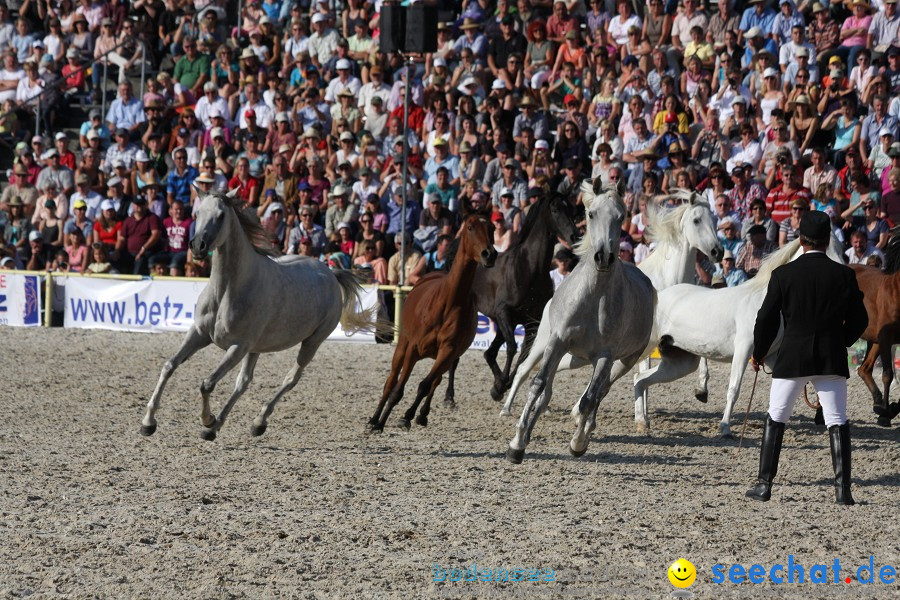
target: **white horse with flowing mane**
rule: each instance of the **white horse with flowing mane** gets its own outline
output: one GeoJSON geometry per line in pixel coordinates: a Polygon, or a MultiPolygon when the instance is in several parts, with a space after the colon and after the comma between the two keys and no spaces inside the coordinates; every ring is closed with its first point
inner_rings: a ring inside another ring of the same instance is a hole
{"type": "Polygon", "coordinates": [[[251,432],[256,437],[265,433],[268,419],[279,399],[296,385],[305,367],[311,360],[319,347],[339,323],[349,332],[374,328],[373,311],[359,309],[359,281],[348,271],[332,271],[320,261],[306,257],[288,256],[277,258],[265,232],[256,220],[243,212],[236,190],[228,194],[208,193],[200,197],[194,236],[190,243],[193,256],[200,258],[215,250],[209,283],[200,295],[194,322],[176,355],[165,363],[142,422],[141,434],[151,436],[158,426],[155,416],[166,383],[177,367],[199,350],[213,343],[227,352],[220,364],[200,385],[202,438],[213,441],[233,406],[250,384],[259,354],[284,350],[301,343],[295,365],[271,400],[254,420],[251,432]],[[209,398],[217,383],[239,363],[243,363],[234,390],[217,417],[210,412],[209,398]]]}
{"type": "MultiPolygon", "coordinates": [[[[669,195],[656,198],[648,207],[649,238],[656,244],[656,248],[638,267],[651,281],[658,292],[675,284],[689,282],[694,280],[697,251],[702,252],[716,261],[720,260],[724,253],[709,206],[699,194],[686,190],[678,189],[669,195]],[[657,204],[670,198],[681,200],[683,204],[671,209],[660,208],[657,204]]],[[[535,350],[522,360],[500,414],[509,417],[514,398],[523,381],[541,358],[540,350],[535,350]]],[[[588,363],[567,354],[561,361],[558,370],[564,370],[584,366],[588,363]]],[[[546,344],[540,329],[534,343],[535,348],[543,348],[546,344]]],[[[612,374],[614,381],[628,371],[617,365],[612,374]]],[[[652,344],[641,358],[646,358],[653,349],[652,344]]],[[[544,310],[542,321],[547,318],[549,304],[544,310]]]]}
{"type": "MultiPolygon", "coordinates": [[[[662,359],[657,366],[638,375],[634,381],[635,421],[649,422],[644,392],[648,386],[676,380],[697,370],[701,357],[711,360],[732,363],[724,413],[719,429],[722,437],[731,437],[730,420],[733,407],[739,395],[744,373],[753,349],[753,332],[757,314],[765,297],[772,271],[797,257],[800,252],[800,240],[795,240],[766,258],[754,279],[735,287],[713,289],[692,285],[677,285],[660,292],[657,306],[653,342],[658,341],[662,359]]],[[[843,263],[840,243],[833,237],[827,253],[832,260],[843,263]]],[[[781,342],[780,335],[770,350],[770,354],[776,352],[781,342]]]]}
{"type": "Polygon", "coordinates": [[[567,352],[593,365],[591,381],[577,405],[576,430],[570,443],[570,452],[577,457],[584,454],[595,426],[597,408],[612,384],[610,373],[614,362],[619,361],[629,369],[641,358],[651,334],[656,293],[650,279],[635,267],[618,260],[619,239],[626,208],[617,192],[595,190],[588,181],[580,186],[585,200],[587,233],[576,249],[582,260],[553,296],[540,324],[537,339],[547,340],[542,346],[535,345],[530,353],[541,356],[540,368],[532,383],[514,438],[510,442],[506,457],[513,463],[520,463],[536,422],[551,400],[553,379],[560,361],[567,352]]]}

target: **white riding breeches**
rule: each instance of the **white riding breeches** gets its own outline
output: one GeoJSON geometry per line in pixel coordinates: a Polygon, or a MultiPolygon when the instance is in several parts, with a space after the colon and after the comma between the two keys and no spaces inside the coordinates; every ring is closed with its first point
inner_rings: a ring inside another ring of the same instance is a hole
{"type": "Polygon", "coordinates": [[[822,407],[826,426],[843,425],[847,420],[846,415],[847,393],[847,379],[839,375],[816,376],[781,379],[773,378],[771,387],[768,413],[775,422],[786,423],[790,418],[795,401],[802,392],[805,384],[810,381],[817,393],[818,400],[822,407]]]}

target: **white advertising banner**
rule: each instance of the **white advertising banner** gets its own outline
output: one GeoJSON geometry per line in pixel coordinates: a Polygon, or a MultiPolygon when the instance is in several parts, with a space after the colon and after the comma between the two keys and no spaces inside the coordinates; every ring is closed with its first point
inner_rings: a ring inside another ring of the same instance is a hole
{"type": "MultiPolygon", "coordinates": [[[[476,335],[469,349],[487,350],[497,334],[497,325],[490,318],[478,312],[478,321],[476,331],[476,335]]],[[[515,330],[515,336],[517,345],[520,352],[524,341],[524,328],[519,324],[515,330]]],[[[505,344],[500,347],[500,351],[505,351],[505,344]]]]}
{"type": "Polygon", "coordinates": [[[26,327],[36,327],[41,325],[41,316],[42,312],[40,288],[41,284],[40,276],[19,274],[9,271],[0,271],[0,325],[26,327]]]}
{"type": "MultiPolygon", "coordinates": [[[[206,285],[206,281],[153,280],[130,281],[85,277],[56,277],[53,285],[65,287],[65,314],[64,327],[71,328],[104,329],[141,332],[187,331],[193,322],[199,296],[206,285]]],[[[328,340],[374,342],[374,333],[358,333],[348,337],[339,326],[328,340]]],[[[377,289],[365,287],[362,298],[364,306],[373,306],[377,301],[377,289]]]]}

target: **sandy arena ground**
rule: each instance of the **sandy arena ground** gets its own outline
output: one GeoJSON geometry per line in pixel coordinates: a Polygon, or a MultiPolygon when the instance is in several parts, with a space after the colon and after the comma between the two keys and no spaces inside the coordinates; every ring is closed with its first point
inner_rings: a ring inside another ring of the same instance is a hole
{"type": "MultiPolygon", "coordinates": [[[[198,385],[222,355],[217,348],[206,349],[174,375],[164,397],[156,435],[146,439],[137,434],[143,412],[163,361],[179,347],[181,336],[4,328],[0,434],[0,597],[197,598],[666,598],[673,589],[666,576],[667,565],[684,556],[698,568],[697,582],[689,589],[699,598],[896,598],[900,587],[877,582],[883,564],[900,567],[898,532],[898,431],[875,427],[868,394],[857,378],[851,380],[850,418],[854,423],[854,508],[834,506],[828,435],[813,424],[811,411],[800,402],[789,425],[773,502],[759,505],[742,496],[756,473],[759,440],[770,379],[761,376],[743,450],[736,454],[737,442],[717,439],[727,370],[713,364],[709,404],[692,399],[693,378],[657,389],[651,400],[652,436],[634,434],[630,387],[622,379],[601,406],[598,429],[584,458],[571,458],[567,447],[574,428],[568,409],[587,383],[587,370],[560,374],[553,405],[540,421],[522,466],[503,459],[515,421],[497,417],[498,405],[488,398],[489,374],[478,352],[465,355],[457,379],[458,412],[448,412],[437,401],[427,428],[397,429],[398,409],[383,436],[366,436],[363,430],[387,374],[392,347],[326,343],[298,386],[276,410],[264,437],[251,438],[248,425],[288,371],[294,354],[267,355],[259,363],[255,381],[214,443],[199,440],[198,385]],[[713,566],[785,564],[789,554],[808,571],[815,564],[827,564],[831,583],[836,558],[851,583],[713,584],[713,566]],[[539,569],[539,578],[553,570],[554,582],[433,582],[436,573],[475,565],[483,578],[487,569],[539,569]],[[876,583],[858,582],[856,569],[872,555],[876,583]]],[[[751,386],[746,382],[732,425],[739,432],[751,386]]],[[[230,375],[213,395],[216,412],[234,383],[230,375]]]]}

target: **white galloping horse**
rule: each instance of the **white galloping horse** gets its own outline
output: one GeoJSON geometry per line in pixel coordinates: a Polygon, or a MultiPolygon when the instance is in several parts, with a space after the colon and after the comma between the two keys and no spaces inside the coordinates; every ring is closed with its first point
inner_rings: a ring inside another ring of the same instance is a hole
{"type": "Polygon", "coordinates": [[[349,271],[332,271],[320,261],[308,257],[288,256],[272,259],[276,254],[259,222],[244,213],[236,190],[228,194],[208,193],[201,196],[194,235],[190,243],[193,256],[200,258],[215,250],[209,283],[200,295],[194,322],[176,355],[165,363],[142,422],[141,434],[151,436],[158,426],[155,416],[166,383],[177,367],[199,350],[213,343],[226,351],[221,363],[200,385],[202,438],[213,441],[233,406],[250,384],[259,354],[284,350],[301,343],[295,364],[272,399],[254,420],[251,432],[255,437],[265,432],[268,418],[279,399],[296,385],[303,371],[321,344],[340,322],[346,332],[373,328],[373,313],[359,308],[359,282],[349,271]],[[210,412],[209,398],[217,383],[241,361],[242,366],[233,392],[217,417],[210,412]]]}
{"type": "Polygon", "coordinates": [[[526,403],[507,452],[508,461],[520,463],[536,422],[552,398],[552,385],[559,361],[568,353],[593,365],[591,381],[577,405],[576,429],[570,444],[570,452],[577,457],[584,454],[595,426],[597,408],[612,384],[610,374],[614,362],[619,361],[629,369],[640,359],[651,335],[656,293],[649,278],[632,265],[623,263],[618,258],[619,238],[626,208],[617,192],[594,190],[589,181],[581,185],[586,208],[587,234],[575,250],[583,258],[553,296],[540,324],[537,339],[547,340],[542,346],[535,345],[530,353],[541,357],[540,367],[532,383],[526,403]]]}
{"type": "MultiPolygon", "coordinates": [[[[649,235],[657,247],[638,267],[651,281],[657,292],[679,283],[694,281],[697,250],[717,261],[723,256],[724,250],[718,237],[710,208],[700,195],[686,190],[676,190],[670,196],[681,200],[686,203],[671,209],[658,208],[656,202],[648,206],[649,235]]],[[[532,351],[520,364],[500,414],[504,416],[509,416],[514,398],[523,381],[541,358],[540,351],[532,351]]],[[[560,363],[559,370],[582,367],[587,363],[567,354],[560,363]]],[[[539,330],[534,343],[534,348],[544,348],[547,340],[541,338],[548,332],[539,330]]],[[[612,374],[613,382],[628,371],[618,364],[612,374]]],[[[644,429],[647,425],[643,420],[637,423],[639,429],[644,429]]],[[[547,318],[549,306],[545,306],[542,321],[547,318]]],[[[653,349],[652,344],[641,358],[646,358],[653,349]]],[[[669,196],[656,199],[663,200],[669,196]]]]}
{"type": "MultiPolygon", "coordinates": [[[[674,381],[691,373],[698,368],[701,357],[711,360],[732,363],[724,413],[719,428],[722,437],[731,437],[730,420],[733,407],[739,395],[744,373],[753,349],[753,331],[758,311],[765,297],[772,271],[800,255],[800,240],[795,240],[766,258],[754,279],[735,287],[713,289],[692,285],[677,285],[660,292],[656,311],[654,341],[659,343],[661,359],[657,366],[637,375],[634,388],[636,421],[649,422],[644,391],[651,385],[674,381]]],[[[833,237],[827,253],[832,260],[843,263],[840,243],[833,237]]],[[[777,352],[781,340],[780,334],[769,353],[777,352]]]]}

